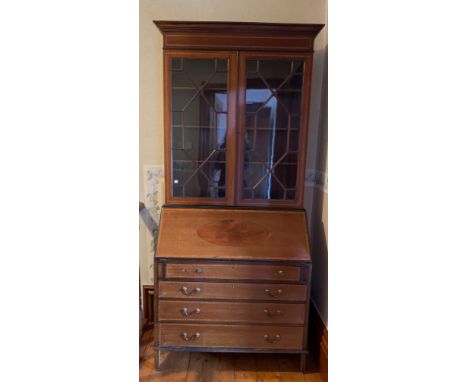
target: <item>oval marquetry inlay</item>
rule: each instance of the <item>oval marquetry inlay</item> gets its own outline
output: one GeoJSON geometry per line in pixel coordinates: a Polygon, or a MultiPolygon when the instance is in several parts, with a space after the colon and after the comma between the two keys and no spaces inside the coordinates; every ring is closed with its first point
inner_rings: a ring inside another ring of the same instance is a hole
{"type": "Polygon", "coordinates": [[[258,244],[268,238],[271,233],[267,228],[255,223],[238,221],[233,219],[227,219],[209,223],[208,223],[198,228],[197,232],[199,237],[213,244],[232,246],[236,246],[253,245],[258,244]]]}

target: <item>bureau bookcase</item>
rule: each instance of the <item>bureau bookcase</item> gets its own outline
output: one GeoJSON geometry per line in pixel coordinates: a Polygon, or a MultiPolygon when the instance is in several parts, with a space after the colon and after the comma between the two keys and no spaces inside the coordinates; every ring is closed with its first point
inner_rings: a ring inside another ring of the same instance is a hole
{"type": "Polygon", "coordinates": [[[323,25],[208,22],[154,21],[163,35],[164,63],[164,115],[165,203],[161,213],[160,228],[155,256],[155,328],[156,368],[160,367],[160,351],[284,352],[301,354],[301,369],[305,364],[311,269],[311,259],[306,215],[302,207],[306,159],[313,49],[314,39],[323,25]]]}

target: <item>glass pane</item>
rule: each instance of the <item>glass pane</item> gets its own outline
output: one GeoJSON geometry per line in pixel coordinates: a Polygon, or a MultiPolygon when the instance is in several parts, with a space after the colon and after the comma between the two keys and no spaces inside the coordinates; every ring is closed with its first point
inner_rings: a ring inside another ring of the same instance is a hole
{"type": "Polygon", "coordinates": [[[300,60],[252,60],[246,60],[246,102],[244,120],[245,131],[244,142],[243,195],[244,199],[261,199],[294,200],[296,196],[297,180],[300,119],[302,102],[302,93],[304,62],[300,60]]]}
{"type": "Polygon", "coordinates": [[[228,59],[211,59],[171,58],[171,111],[173,196],[180,197],[202,197],[219,199],[225,198],[226,194],[225,182],[226,172],[226,143],[227,121],[227,77],[228,59]]]}

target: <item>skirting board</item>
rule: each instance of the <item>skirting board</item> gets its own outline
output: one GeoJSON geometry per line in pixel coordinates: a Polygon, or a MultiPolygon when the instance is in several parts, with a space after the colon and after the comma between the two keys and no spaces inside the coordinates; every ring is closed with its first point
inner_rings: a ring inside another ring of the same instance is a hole
{"type": "Polygon", "coordinates": [[[318,366],[320,375],[323,382],[328,382],[328,331],[316,309],[315,305],[311,302],[310,306],[309,323],[309,336],[308,341],[310,354],[316,366],[318,366]]]}
{"type": "Polygon", "coordinates": [[[153,324],[154,320],[154,285],[143,285],[143,307],[144,321],[145,325],[149,325],[153,324]]]}
{"type": "Polygon", "coordinates": [[[320,352],[319,369],[320,375],[322,379],[324,382],[328,382],[328,332],[327,328],[324,328],[320,345],[320,352]]]}

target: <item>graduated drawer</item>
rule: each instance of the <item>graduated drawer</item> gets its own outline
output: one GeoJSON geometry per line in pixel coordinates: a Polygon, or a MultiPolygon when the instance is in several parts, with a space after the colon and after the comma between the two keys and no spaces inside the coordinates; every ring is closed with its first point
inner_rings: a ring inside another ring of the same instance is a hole
{"type": "Polygon", "coordinates": [[[216,321],[222,321],[232,323],[273,323],[296,324],[304,324],[305,305],[303,304],[256,303],[211,302],[201,301],[177,301],[159,300],[159,320],[201,321],[211,322],[216,321]]]}
{"type": "Polygon", "coordinates": [[[162,323],[159,325],[160,335],[160,345],[165,346],[215,347],[224,348],[265,349],[280,349],[297,350],[302,349],[303,337],[303,327],[268,325],[232,325],[176,324],[162,323]]]}
{"type": "Polygon", "coordinates": [[[164,281],[158,282],[159,298],[180,298],[203,299],[253,300],[266,300],[289,301],[306,301],[306,285],[275,284],[245,283],[192,282],[164,281]]]}
{"type": "Polygon", "coordinates": [[[227,263],[223,264],[193,263],[168,263],[165,267],[165,278],[206,279],[221,279],[244,280],[260,280],[283,281],[300,281],[301,277],[301,268],[297,266],[265,265],[227,263]]]}

